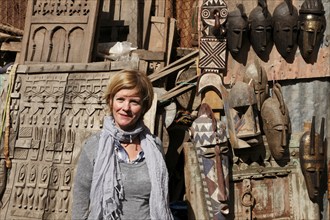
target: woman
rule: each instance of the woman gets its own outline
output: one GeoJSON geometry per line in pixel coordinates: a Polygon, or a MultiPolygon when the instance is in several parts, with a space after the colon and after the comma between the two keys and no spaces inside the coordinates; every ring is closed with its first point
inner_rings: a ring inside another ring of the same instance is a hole
{"type": "Polygon", "coordinates": [[[153,98],[153,89],[151,83],[146,75],[137,71],[126,70],[112,76],[108,85],[105,95],[106,102],[110,109],[110,116],[105,117],[102,131],[88,139],[83,148],[79,159],[73,192],[73,198],[72,219],[173,219],[168,202],[168,174],[164,159],[164,155],[160,140],[150,132],[143,122],[143,116],[151,106],[153,98]]]}

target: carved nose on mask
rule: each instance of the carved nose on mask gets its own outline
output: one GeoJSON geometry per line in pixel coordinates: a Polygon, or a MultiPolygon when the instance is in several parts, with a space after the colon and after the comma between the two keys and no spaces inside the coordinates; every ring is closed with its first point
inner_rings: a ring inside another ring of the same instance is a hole
{"type": "Polygon", "coordinates": [[[284,127],[282,131],[281,144],[282,146],[286,146],[287,145],[287,141],[286,134],[287,132],[285,128],[284,127]]]}

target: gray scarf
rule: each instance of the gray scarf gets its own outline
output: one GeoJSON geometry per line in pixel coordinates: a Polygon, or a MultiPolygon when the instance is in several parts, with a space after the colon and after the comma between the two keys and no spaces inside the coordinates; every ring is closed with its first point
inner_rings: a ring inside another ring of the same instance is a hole
{"type": "Polygon", "coordinates": [[[97,155],[95,162],[90,197],[90,214],[88,219],[120,219],[121,209],[121,201],[124,197],[122,180],[117,158],[114,153],[114,140],[127,142],[132,140],[139,135],[141,143],[141,147],[145,154],[145,158],[149,173],[151,184],[151,193],[149,202],[150,206],[150,213],[151,219],[159,220],[160,219],[169,220],[173,219],[169,206],[168,199],[168,175],[166,165],[162,154],[156,145],[156,140],[151,134],[149,130],[144,124],[142,120],[137,124],[135,129],[131,131],[123,131],[116,126],[112,117],[107,115],[104,119],[104,125],[101,133],[97,155]]]}

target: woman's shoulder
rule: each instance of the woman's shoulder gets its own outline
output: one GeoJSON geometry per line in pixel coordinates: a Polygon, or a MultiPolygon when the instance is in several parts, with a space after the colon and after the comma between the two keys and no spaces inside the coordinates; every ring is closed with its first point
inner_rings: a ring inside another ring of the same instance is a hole
{"type": "Polygon", "coordinates": [[[156,146],[160,152],[164,155],[164,151],[161,139],[156,135],[150,133],[150,134],[154,141],[156,146]]]}
{"type": "Polygon", "coordinates": [[[94,159],[97,153],[98,148],[99,144],[100,137],[101,131],[99,131],[97,132],[92,134],[86,139],[84,144],[83,147],[83,151],[91,158],[89,159],[94,159]]]}

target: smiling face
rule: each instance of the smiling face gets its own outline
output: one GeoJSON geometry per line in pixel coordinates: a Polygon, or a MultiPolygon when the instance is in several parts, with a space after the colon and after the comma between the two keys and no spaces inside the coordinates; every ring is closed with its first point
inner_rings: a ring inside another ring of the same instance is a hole
{"type": "Polygon", "coordinates": [[[143,110],[143,103],[139,93],[137,89],[136,88],[134,89],[122,89],[117,92],[110,103],[110,109],[112,109],[112,115],[114,119],[116,124],[120,129],[128,131],[129,130],[133,129],[135,127],[136,123],[140,118],[142,114],[143,110]]]}

